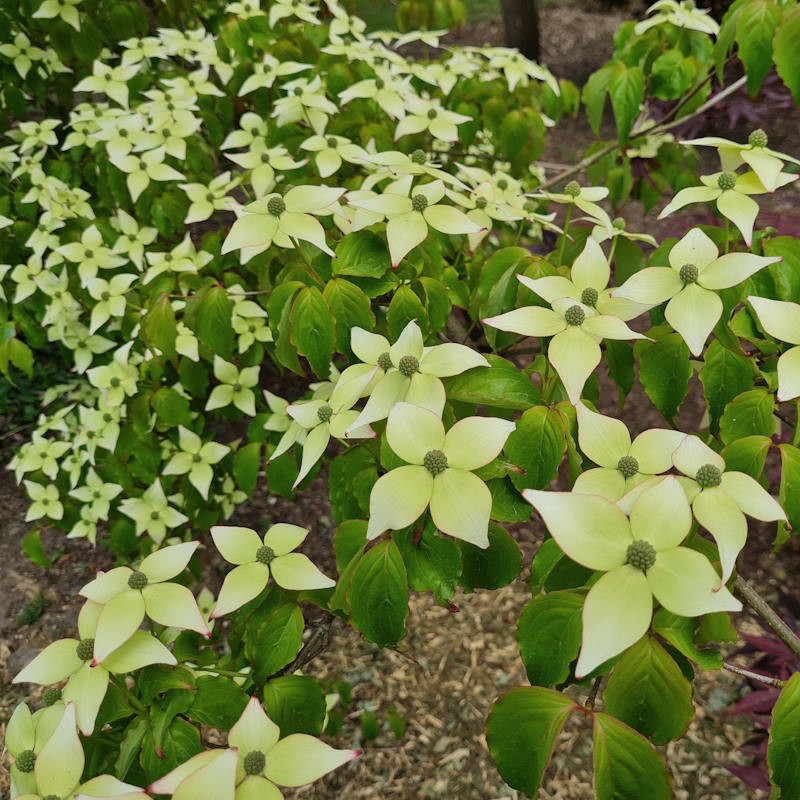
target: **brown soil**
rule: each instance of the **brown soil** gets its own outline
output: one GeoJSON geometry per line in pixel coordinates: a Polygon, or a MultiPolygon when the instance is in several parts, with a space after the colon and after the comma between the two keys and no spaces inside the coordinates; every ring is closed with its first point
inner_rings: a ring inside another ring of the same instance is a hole
{"type": "MultiPolygon", "coordinates": [[[[488,753],[484,737],[485,718],[495,698],[506,689],[527,684],[515,638],[516,621],[530,594],[522,578],[503,590],[456,596],[457,614],[437,606],[430,595],[412,596],[407,636],[400,652],[376,649],[351,629],[338,628],[330,648],[306,667],[306,672],[324,682],[344,679],[354,686],[345,726],[333,744],[341,747],[364,746],[364,757],[313,785],[295,792],[297,798],[352,800],[359,798],[496,800],[521,796],[503,783],[488,753]],[[360,716],[373,711],[383,721],[390,706],[408,721],[405,735],[398,741],[384,722],[376,741],[361,743],[360,716]]],[[[0,737],[6,720],[18,701],[38,698],[7,682],[43,645],[73,632],[78,607],[75,592],[100,569],[109,568],[110,556],[82,541],[68,541],[58,534],[44,534],[47,552],[64,551],[47,572],[29,563],[18,546],[30,526],[23,521],[27,502],[7,471],[0,474],[0,492],[5,504],[0,549],[6,600],[0,610],[0,737]],[[40,595],[49,603],[38,620],[25,624],[14,618],[40,595]]],[[[696,684],[697,715],[685,738],[665,749],[679,800],[744,800],[758,796],[720,766],[721,762],[741,760],[735,750],[752,733],[747,720],[730,718],[725,711],[743,692],[743,682],[726,672],[699,675],[696,684]]],[[[612,34],[627,14],[575,1],[550,4],[542,9],[543,60],[556,75],[581,82],[610,55],[612,34]]],[[[236,523],[259,528],[278,520],[310,526],[314,537],[308,548],[328,574],[335,572],[330,548],[334,526],[321,477],[292,504],[260,492],[236,514],[236,523]]],[[[576,723],[567,724],[539,797],[584,800],[592,796],[591,737],[576,723]]],[[[768,594],[797,572],[800,551],[795,540],[785,550],[779,564],[770,553],[770,531],[758,529],[742,561],[746,576],[768,594]]],[[[562,122],[558,137],[551,137],[545,159],[568,164],[578,161],[592,136],[583,120],[562,122]]],[[[622,415],[634,430],[665,424],[638,386],[629,398],[622,415]]],[[[465,43],[502,44],[502,27],[498,21],[467,27],[452,40],[465,43]]],[[[524,555],[524,578],[542,535],[538,521],[512,527],[524,555]]],[[[782,227],[800,235],[795,209],[796,196],[788,193],[767,211],[782,227]]],[[[680,416],[689,427],[698,424],[703,404],[695,387],[680,416]]],[[[789,152],[800,152],[796,109],[793,123],[781,122],[789,152]]],[[[639,211],[629,217],[656,234],[675,233],[639,211]]],[[[603,411],[614,415],[616,391],[605,385],[603,411]]],[[[219,586],[222,565],[207,576],[210,587],[219,586]]],[[[7,788],[7,776],[0,765],[0,794],[7,788]]]]}

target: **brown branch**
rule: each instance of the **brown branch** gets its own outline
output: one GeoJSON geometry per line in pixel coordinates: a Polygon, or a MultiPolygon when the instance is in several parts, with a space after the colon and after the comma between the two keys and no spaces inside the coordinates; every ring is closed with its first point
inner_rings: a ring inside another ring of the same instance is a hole
{"type": "Polygon", "coordinates": [[[740,575],[734,580],[734,590],[750,609],[763,619],[776,634],[790,649],[796,655],[800,658],[800,639],[795,633],[758,592],[740,575]]]}
{"type": "Polygon", "coordinates": [[[311,626],[311,635],[303,645],[296,658],[288,665],[279,672],[283,675],[288,675],[302,668],[323,653],[330,645],[336,630],[343,624],[339,618],[328,614],[323,620],[311,626]]]}
{"type": "Polygon", "coordinates": [[[776,688],[781,688],[785,685],[784,681],[747,670],[739,667],[728,662],[723,662],[723,669],[740,676],[745,677],[776,688]]]}

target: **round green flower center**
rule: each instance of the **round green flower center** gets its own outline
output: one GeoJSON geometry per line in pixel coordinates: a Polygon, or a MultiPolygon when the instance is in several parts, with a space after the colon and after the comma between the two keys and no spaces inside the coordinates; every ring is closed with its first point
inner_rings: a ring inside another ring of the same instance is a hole
{"type": "Polygon", "coordinates": [[[95,256],[94,255],[93,251],[89,249],[86,249],[84,253],[84,257],[87,259],[91,259],[95,256]]]}
{"type": "Polygon", "coordinates": [[[103,416],[103,421],[107,423],[112,421],[113,417],[110,413],[106,412],[103,416]]]}
{"type": "Polygon", "coordinates": [[[101,301],[108,301],[110,298],[110,292],[106,291],[105,291],[101,293],[101,301]]]}
{"type": "Polygon", "coordinates": [[[238,393],[242,391],[243,387],[240,383],[235,383],[232,388],[234,393],[238,393]]]}
{"type": "Polygon", "coordinates": [[[337,140],[333,137],[328,137],[326,143],[328,148],[335,149],[337,146],[337,140]]]}
{"type": "Polygon", "coordinates": [[[15,763],[18,770],[23,773],[30,773],[34,768],[36,760],[36,754],[31,750],[23,750],[17,757],[15,763]]]}
{"type": "Polygon", "coordinates": [[[624,218],[620,217],[616,217],[612,222],[613,227],[618,230],[625,230],[626,226],[626,222],[624,218]]]}
{"type": "Polygon", "coordinates": [[[636,458],[629,456],[624,456],[619,459],[617,466],[618,471],[622,474],[624,478],[631,478],[639,472],[639,464],[636,458]]]}
{"type": "Polygon", "coordinates": [[[581,297],[581,303],[591,307],[595,307],[599,298],[599,293],[594,287],[587,287],[582,290],[581,297]]]}
{"type": "Polygon", "coordinates": [[[56,687],[52,687],[44,690],[42,694],[42,700],[46,707],[52,706],[61,699],[61,689],[56,687]]]}
{"type": "Polygon", "coordinates": [[[192,459],[193,463],[200,463],[202,460],[202,456],[199,454],[194,454],[192,459]]]}
{"type": "Polygon", "coordinates": [[[424,467],[435,477],[445,471],[448,467],[447,459],[444,453],[441,450],[435,449],[426,453],[423,460],[424,467]]]}
{"type": "Polygon", "coordinates": [[[412,207],[414,211],[419,212],[423,212],[428,206],[428,200],[423,194],[417,194],[412,197],[412,207]]]}
{"type": "Polygon", "coordinates": [[[332,415],[332,409],[329,405],[325,404],[319,408],[317,412],[317,416],[321,423],[326,423],[331,419],[332,415]]]}
{"type": "Polygon", "coordinates": [[[154,521],[159,519],[160,517],[160,512],[155,510],[153,510],[150,515],[150,519],[154,521]]]}
{"type": "Polygon", "coordinates": [[[263,544],[256,552],[256,561],[268,565],[274,560],[276,556],[273,549],[263,544]]]}
{"type": "Polygon", "coordinates": [[[719,188],[724,191],[732,190],[735,186],[738,179],[735,174],[730,172],[723,172],[718,178],[717,183],[719,188]]]}
{"type": "Polygon", "coordinates": [[[270,154],[267,152],[265,152],[261,154],[261,162],[264,163],[269,163],[270,161],[270,154]]]}
{"type": "Polygon", "coordinates": [[[42,799],[40,800],[61,800],[63,799],[59,796],[55,795],[49,795],[42,797],[42,799]]]}
{"type": "Polygon", "coordinates": [[[389,352],[387,351],[379,356],[376,363],[382,370],[387,371],[393,366],[389,352]]]}
{"type": "Polygon", "coordinates": [[[262,773],[266,764],[266,758],[264,753],[260,751],[251,751],[244,757],[243,764],[244,771],[248,775],[258,775],[262,773]]]}
{"type": "Polygon", "coordinates": [[[679,271],[679,275],[682,282],[686,285],[696,282],[699,276],[699,271],[697,266],[693,264],[688,263],[683,265],[682,265],[679,271]]]}
{"type": "Polygon", "coordinates": [[[95,639],[91,638],[80,640],[76,647],[76,656],[82,661],[89,661],[93,658],[94,644],[95,639]]]}
{"type": "Polygon", "coordinates": [[[716,487],[720,485],[722,474],[719,468],[711,464],[705,464],[696,472],[695,480],[703,489],[716,487]]]}
{"type": "Polygon", "coordinates": [[[134,569],[128,579],[128,586],[132,589],[137,590],[141,590],[147,586],[148,582],[147,576],[142,572],[134,569]]]}
{"type": "Polygon", "coordinates": [[[215,199],[215,195],[211,192],[208,192],[205,197],[207,203],[213,203],[215,199]]]}
{"type": "Polygon", "coordinates": [[[267,209],[269,214],[276,217],[280,217],[285,212],[286,208],[284,200],[278,196],[272,196],[267,203],[267,209]]]}
{"type": "Polygon", "coordinates": [[[475,204],[478,209],[484,209],[487,205],[488,200],[484,197],[483,196],[476,198],[475,204]]]}
{"type": "Polygon", "coordinates": [[[657,553],[653,545],[644,540],[636,540],[627,548],[626,555],[626,563],[637,569],[645,572],[653,566],[656,560],[657,553]]]}
{"type": "Polygon", "coordinates": [[[577,181],[570,181],[564,188],[564,193],[572,197],[577,197],[580,195],[581,187],[577,181]]]}
{"type": "Polygon", "coordinates": [[[377,90],[381,90],[385,87],[385,83],[383,79],[377,78],[375,81],[375,86],[377,90]]]}
{"type": "Polygon", "coordinates": [[[508,181],[504,178],[500,178],[497,182],[497,186],[500,190],[505,191],[508,187],[508,181]]]}
{"type": "Polygon", "coordinates": [[[413,151],[410,157],[413,163],[419,165],[424,165],[427,161],[427,156],[426,152],[420,149],[416,149],[418,150],[413,151]]]}
{"type": "Polygon", "coordinates": [[[303,93],[303,89],[300,87],[296,87],[294,90],[294,95],[297,96],[301,96],[303,93]]]}
{"type": "Polygon", "coordinates": [[[121,382],[119,378],[117,377],[113,377],[109,382],[110,386],[113,388],[117,388],[120,386],[121,382]]]}
{"type": "Polygon", "coordinates": [[[419,362],[416,357],[408,355],[409,356],[403,356],[399,361],[398,368],[402,375],[409,378],[414,374],[419,371],[419,362]]]}
{"type": "Polygon", "coordinates": [[[768,138],[767,135],[763,129],[756,129],[748,136],[748,144],[753,147],[758,147],[762,148],[767,146],[768,142],[768,138]]]}
{"type": "Polygon", "coordinates": [[[564,316],[568,325],[573,326],[581,326],[585,320],[585,311],[578,305],[573,305],[567,309],[564,316]]]}
{"type": "Polygon", "coordinates": [[[427,113],[427,117],[432,120],[436,118],[438,114],[437,110],[435,109],[429,109],[427,113]]]}
{"type": "Polygon", "coordinates": [[[252,137],[257,137],[259,134],[259,129],[255,127],[251,128],[250,133],[252,137]]]}

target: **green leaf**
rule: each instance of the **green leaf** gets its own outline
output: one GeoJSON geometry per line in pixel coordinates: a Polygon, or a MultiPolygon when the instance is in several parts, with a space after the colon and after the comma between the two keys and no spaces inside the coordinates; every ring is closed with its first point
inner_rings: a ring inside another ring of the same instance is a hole
{"type": "Polygon", "coordinates": [[[691,63],[679,49],[670,49],[663,53],[653,62],[650,73],[650,90],[654,97],[664,100],[674,100],[681,97],[691,84],[694,72],[691,63]]]}
{"type": "Polygon", "coordinates": [[[304,622],[302,611],[294,602],[285,602],[279,592],[272,591],[268,599],[248,621],[244,637],[245,645],[245,654],[253,669],[253,680],[261,684],[268,678],[293,661],[302,647],[302,637],[304,622]]]}
{"type": "Polygon", "coordinates": [[[436,534],[429,525],[420,537],[412,533],[395,535],[394,539],[403,558],[408,578],[409,587],[416,592],[432,591],[438,604],[447,606],[452,598],[462,569],[460,549],[452,539],[446,539],[436,534]]]}
{"type": "Polygon", "coordinates": [[[773,56],[777,71],[784,83],[790,90],[796,104],[800,105],[800,61],[797,50],[800,39],[800,6],[790,9],[784,10],[783,17],[777,30],[773,43],[774,51],[773,56]]]}
{"type": "Polygon", "coordinates": [[[181,666],[150,665],[140,670],[137,675],[136,687],[139,698],[148,705],[159,695],[173,689],[187,690],[191,691],[194,687],[196,682],[193,674],[188,668],[181,666]]]}
{"type": "Polygon", "coordinates": [[[551,689],[532,687],[514,689],[501,696],[494,704],[487,722],[487,742],[492,756],[502,777],[509,785],[531,797],[537,796],[544,771],[550,759],[555,742],[565,722],[576,705],[574,700],[551,689]]]}
{"type": "Polygon", "coordinates": [[[187,426],[191,425],[191,409],[189,400],[172,387],[162,387],[151,396],[150,403],[153,410],[161,421],[169,426],[183,425],[187,426]]]}
{"type": "Polygon", "coordinates": [[[701,649],[694,643],[694,635],[698,624],[697,620],[678,616],[661,608],[654,616],[652,626],[653,632],[658,634],[685,656],[696,663],[705,670],[718,670],[722,668],[722,656],[716,649],[701,649]]]}
{"type": "Polygon", "coordinates": [[[182,763],[203,750],[198,729],[182,718],[176,717],[160,737],[160,743],[157,748],[152,729],[148,731],[143,738],[140,762],[145,774],[148,784],[163,776],[182,763]]]}
{"type": "Polygon", "coordinates": [[[408,588],[405,565],[397,545],[392,540],[380,541],[363,556],[354,573],[350,589],[350,595],[352,622],[367,638],[380,646],[396,645],[405,635],[405,619],[408,613],[408,588]]]}
{"type": "Polygon", "coordinates": [[[774,708],[767,752],[767,761],[770,772],[771,783],[779,789],[781,800],[797,800],[800,796],[800,673],[795,673],[789,679],[783,688],[774,708]]]}
{"type": "Polygon", "coordinates": [[[396,340],[402,331],[411,320],[416,320],[425,336],[429,333],[429,325],[426,311],[420,299],[408,285],[401,285],[397,289],[390,303],[387,315],[387,324],[391,340],[396,340]]]}
{"type": "Polygon", "coordinates": [[[344,279],[335,278],[328,282],[324,289],[323,296],[333,316],[336,326],[336,350],[341,353],[350,354],[350,328],[357,327],[372,331],[375,321],[369,299],[360,288],[344,279]]]}
{"type": "Polygon", "coordinates": [[[141,324],[141,330],[144,340],[149,347],[159,349],[167,359],[173,359],[176,355],[175,343],[177,332],[175,314],[167,294],[161,294],[151,305],[141,324]]]}
{"type": "Polygon", "coordinates": [[[639,360],[639,379],[649,398],[669,422],[673,422],[683,401],[688,393],[689,380],[692,374],[689,349],[678,333],[663,333],[665,328],[651,330],[650,335],[656,338],[656,342],[637,341],[633,349],[639,360]]]}
{"type": "Polygon", "coordinates": [[[644,76],[641,68],[637,66],[630,68],[619,62],[615,67],[608,85],[608,91],[617,127],[619,140],[623,143],[627,141],[632,125],[639,113],[640,107],[644,98],[644,76]]]}
{"type": "Polygon", "coordinates": [[[378,278],[383,276],[391,267],[391,260],[385,239],[370,231],[363,230],[346,235],[339,243],[336,249],[336,256],[332,261],[333,274],[378,278]]]}
{"type": "Polygon", "coordinates": [[[241,490],[250,496],[255,489],[258,479],[258,475],[262,462],[261,453],[263,443],[253,442],[239,449],[235,454],[233,468],[233,474],[237,484],[241,490]]]}
{"type": "Polygon", "coordinates": [[[22,539],[21,544],[21,549],[30,562],[45,569],[48,569],[53,566],[53,562],[47,554],[41,542],[41,532],[38,528],[28,532],[22,539]]]}
{"type": "Polygon", "coordinates": [[[619,390],[620,398],[622,404],[634,385],[634,360],[632,344],[628,341],[620,340],[606,340],[605,360],[608,368],[609,377],[615,382],[619,390]]]}
{"type": "Polygon", "coordinates": [[[755,435],[743,437],[732,442],[723,449],[721,453],[726,465],[726,470],[743,472],[758,480],[762,476],[767,455],[772,444],[771,437],[755,435]]]}
{"type": "Polygon", "coordinates": [[[709,345],[705,355],[704,364],[699,373],[699,378],[702,384],[711,422],[712,429],[716,430],[719,419],[729,401],[752,386],[754,374],[753,364],[747,357],[726,348],[717,339],[709,345]]]}
{"type": "Polygon", "coordinates": [[[473,316],[482,318],[495,315],[513,308],[519,284],[515,276],[523,272],[533,261],[533,257],[527,249],[519,247],[505,247],[492,254],[482,267],[473,292],[472,310],[473,316]]]}
{"type": "Polygon", "coordinates": [[[772,40],[782,15],[781,10],[776,0],[751,0],[743,6],[738,19],[736,34],[739,58],[743,62],[747,76],[747,90],[752,95],[756,94],[772,64],[772,40]]]}
{"type": "Polygon", "coordinates": [[[694,715],[694,707],[692,701],[692,687],[675,662],[662,646],[653,637],[645,636],[625,652],[616,664],[604,692],[604,710],[649,738],[656,744],[661,745],[678,738],[685,732],[694,715]]]}
{"type": "Polygon", "coordinates": [[[564,683],[569,675],[571,662],[577,657],[580,648],[582,631],[582,614],[584,594],[572,591],[559,591],[540,595],[527,604],[520,615],[517,634],[521,657],[531,684],[550,687],[564,683]]]}
{"type": "Polygon", "coordinates": [[[773,416],[775,404],[774,396],[765,389],[759,388],[743,392],[728,404],[720,420],[720,435],[723,443],[727,445],[745,436],[771,436],[775,430],[775,422],[773,416]]]}
{"type": "MultiPolygon", "coordinates": [[[[800,240],[792,236],[778,236],[763,239],[763,255],[771,257],[780,256],[783,261],[768,266],[767,270],[774,281],[777,289],[774,299],[793,301],[800,295],[800,240]]],[[[800,6],[787,14],[797,18],[798,34],[800,36],[800,6]]],[[[794,63],[800,75],[800,61],[795,56],[794,63]]]]}
{"type": "Polygon", "coordinates": [[[571,589],[583,586],[592,575],[593,571],[569,559],[560,548],[554,539],[548,538],[539,547],[532,563],[530,575],[526,580],[535,595],[543,591],[553,592],[563,589],[571,589]]]}
{"type": "Polygon", "coordinates": [[[221,676],[201,675],[197,680],[196,691],[193,702],[187,712],[187,716],[198,723],[227,730],[234,725],[244,710],[248,702],[248,695],[231,679],[221,676]]]}
{"type": "Polygon", "coordinates": [[[457,541],[462,553],[462,574],[459,582],[466,593],[478,588],[495,589],[505,586],[518,577],[521,569],[521,553],[516,542],[505,529],[491,521],[488,528],[489,548],[482,549],[464,541],[457,541]]]}
{"type": "Polygon", "coordinates": [[[117,757],[114,763],[114,772],[124,780],[140,751],[147,729],[147,721],[140,717],[136,717],[128,725],[119,744],[117,757]]]}
{"type": "Polygon", "coordinates": [[[787,516],[790,528],[796,530],[800,529],[800,449],[790,444],[781,444],[779,448],[781,457],[781,478],[779,492],[779,501],[787,516]]]}
{"type": "Polygon", "coordinates": [[[506,477],[492,479],[486,481],[492,495],[492,501],[491,518],[500,522],[524,522],[528,520],[531,514],[530,504],[525,501],[510,481],[506,477]]]}
{"type": "Polygon", "coordinates": [[[523,470],[522,474],[511,473],[510,478],[519,491],[526,488],[542,489],[548,486],[556,475],[567,447],[565,423],[559,411],[545,406],[535,406],[524,413],[517,423],[516,428],[507,439],[504,451],[509,460],[523,470]]]}
{"type": "Polygon", "coordinates": [[[366,543],[367,521],[354,519],[346,521],[339,525],[334,536],[334,550],[336,559],[337,569],[341,575],[346,566],[362,551],[366,543]]]}
{"type": "Polygon", "coordinates": [[[370,492],[378,477],[375,459],[365,447],[354,447],[346,452],[334,458],[329,467],[328,490],[334,519],[339,522],[368,516],[370,492]]]}
{"type": "Polygon", "coordinates": [[[325,697],[321,687],[314,678],[298,675],[288,675],[276,678],[268,682],[264,688],[263,697],[264,708],[269,718],[279,726],[282,738],[295,733],[301,733],[317,736],[322,732],[326,711],[325,697]]]}
{"type": "Polygon", "coordinates": [[[609,64],[594,72],[587,81],[582,91],[582,99],[585,106],[588,119],[595,136],[599,136],[605,102],[609,84],[615,67],[609,64]]]}
{"type": "Polygon", "coordinates": [[[200,341],[211,349],[213,353],[227,360],[231,360],[234,335],[232,324],[232,311],[231,304],[226,291],[222,286],[212,286],[202,295],[195,309],[195,331],[200,341]]]}
{"type": "Polygon", "coordinates": [[[290,337],[300,354],[305,356],[317,376],[326,379],[330,372],[330,366],[334,348],[334,321],[329,308],[321,292],[315,287],[304,287],[297,295],[292,306],[290,321],[290,337]]]}
{"type": "Polygon", "coordinates": [[[647,740],[631,728],[605,713],[599,712],[594,714],[593,752],[595,796],[597,800],[669,800],[673,797],[669,777],[662,759],[647,740]]]}
{"type": "Polygon", "coordinates": [[[499,408],[525,410],[541,401],[540,395],[528,376],[519,370],[514,364],[499,356],[487,354],[486,357],[490,364],[489,368],[477,367],[461,374],[444,380],[448,399],[499,408]]]}

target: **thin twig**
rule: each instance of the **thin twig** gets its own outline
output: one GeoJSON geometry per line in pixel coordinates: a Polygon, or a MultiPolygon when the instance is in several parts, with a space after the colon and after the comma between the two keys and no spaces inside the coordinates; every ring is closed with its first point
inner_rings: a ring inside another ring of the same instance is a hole
{"type": "Polygon", "coordinates": [[[584,707],[588,710],[593,710],[597,699],[603,678],[600,674],[594,681],[589,695],[584,703],[584,707]]]}
{"type": "Polygon", "coordinates": [[[734,582],[734,590],[739,596],[776,634],[790,649],[794,654],[800,657],[800,639],[778,614],[756,590],[742,576],[737,576],[734,582]]]}
{"type": "MultiPolygon", "coordinates": [[[[631,135],[628,143],[642,137],[665,132],[680,126],[686,122],[704,113],[725,98],[739,90],[746,82],[746,76],[743,76],[729,86],[719,92],[690,114],[668,123],[655,123],[631,135]]],[[[605,147],[582,160],[573,166],[555,176],[541,185],[537,190],[546,190],[581,172],[587,167],[600,160],[619,147],[618,141],[614,141],[605,147]]]]}
{"type": "Polygon", "coordinates": [[[336,629],[341,623],[338,617],[330,615],[313,627],[311,635],[305,643],[294,660],[282,670],[281,674],[289,675],[301,668],[320,655],[330,646],[331,640],[336,629]]]}
{"type": "Polygon", "coordinates": [[[776,688],[781,688],[785,685],[784,681],[757,673],[739,667],[728,662],[723,662],[723,669],[735,674],[745,677],[776,688]]]}

